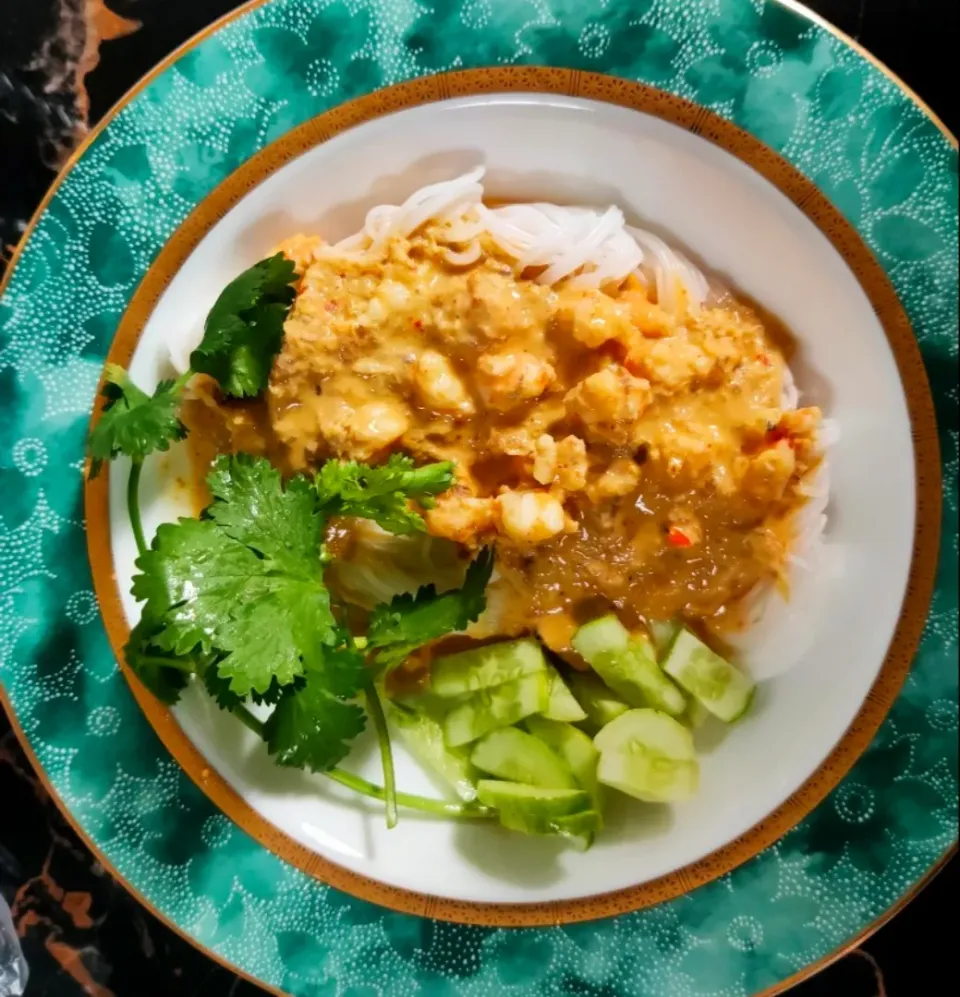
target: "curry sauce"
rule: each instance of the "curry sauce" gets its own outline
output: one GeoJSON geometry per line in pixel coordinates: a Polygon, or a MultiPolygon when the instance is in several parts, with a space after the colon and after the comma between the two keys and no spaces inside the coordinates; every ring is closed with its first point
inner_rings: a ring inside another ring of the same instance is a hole
{"type": "Polygon", "coordinates": [[[456,484],[425,515],[428,531],[470,550],[493,542],[497,548],[497,578],[490,588],[494,632],[512,635],[537,628],[548,645],[565,652],[576,620],[613,605],[627,622],[682,617],[719,631],[737,624],[737,608],[756,585],[780,578],[792,540],[791,517],[805,500],[804,480],[819,460],[817,409],[785,410],[786,361],[776,329],[750,305],[725,296],[696,309],[683,300],[668,312],[638,277],[602,290],[567,285],[545,286],[487,243],[476,262],[460,266],[429,225],[410,238],[395,238],[377,261],[323,255],[321,240],[299,235],[281,247],[296,263],[301,282],[265,397],[251,401],[224,401],[211,380],[198,378],[186,410],[202,469],[217,451],[240,450],[266,456],[286,474],[312,470],[329,457],[376,462],[399,450],[421,461],[452,460],[457,468],[456,484]]]}

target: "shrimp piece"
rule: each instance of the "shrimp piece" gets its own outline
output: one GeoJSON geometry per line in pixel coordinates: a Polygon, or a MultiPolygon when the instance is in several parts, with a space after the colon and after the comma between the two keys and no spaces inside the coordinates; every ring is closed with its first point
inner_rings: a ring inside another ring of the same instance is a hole
{"type": "Polygon", "coordinates": [[[462,544],[475,544],[482,535],[495,529],[497,520],[497,509],[495,500],[491,498],[478,498],[465,493],[464,489],[459,493],[448,493],[438,498],[435,507],[425,511],[424,516],[428,532],[435,536],[443,537],[462,544]]]}
{"type": "Polygon", "coordinates": [[[643,371],[653,384],[658,384],[675,391],[686,386],[695,378],[704,378],[710,374],[714,366],[714,360],[699,347],[678,337],[672,337],[657,342],[647,353],[642,362],[643,371]]]}
{"type": "Polygon", "coordinates": [[[774,446],[765,450],[750,460],[743,478],[743,487],[750,497],[763,502],[772,502],[780,500],[783,496],[788,484],[796,469],[796,455],[788,440],[782,440],[774,446]]]}
{"type": "Polygon", "coordinates": [[[573,337],[592,350],[611,340],[629,341],[636,332],[633,326],[629,308],[617,301],[603,294],[586,294],[568,303],[558,314],[559,322],[568,328],[573,337]]]}
{"type": "Polygon", "coordinates": [[[398,440],[409,427],[409,421],[405,412],[400,406],[389,402],[376,401],[365,404],[356,409],[349,421],[349,433],[351,444],[351,455],[364,460],[398,440]]]}
{"type": "Polygon", "coordinates": [[[823,415],[818,407],[812,406],[784,412],[777,427],[789,436],[813,436],[819,427],[823,415]]]}
{"type": "Polygon", "coordinates": [[[519,351],[510,353],[490,353],[481,355],[477,362],[476,379],[477,387],[487,407],[500,411],[506,411],[540,396],[555,381],[556,373],[551,364],[526,351],[519,351]]]}
{"type": "Polygon", "coordinates": [[[511,276],[478,269],[470,273],[467,279],[468,297],[465,317],[467,327],[471,333],[490,341],[502,341],[514,336],[524,337],[543,324],[549,309],[545,299],[546,289],[538,297],[524,296],[518,292],[515,281],[511,276]]]}
{"type": "Polygon", "coordinates": [[[587,488],[588,497],[595,503],[601,503],[610,499],[623,497],[633,491],[639,483],[641,472],[639,466],[629,458],[624,457],[614,460],[598,479],[587,488]]]}
{"type": "Polygon", "coordinates": [[[557,442],[550,434],[543,434],[535,442],[533,476],[540,484],[546,485],[555,484],[565,491],[577,491],[585,488],[588,463],[585,442],[572,434],[557,442]]]}
{"type": "Polygon", "coordinates": [[[431,350],[425,350],[417,360],[414,372],[414,383],[421,401],[428,407],[436,411],[452,413],[465,416],[472,415],[476,409],[463,382],[455,372],[449,360],[441,354],[431,350]]]}
{"type": "Polygon", "coordinates": [[[556,483],[563,489],[570,492],[581,490],[586,486],[588,463],[586,445],[584,441],[575,435],[568,435],[557,443],[556,460],[556,483]]]}
{"type": "Polygon", "coordinates": [[[576,524],[567,516],[559,499],[547,492],[527,490],[504,491],[496,500],[502,532],[517,543],[536,544],[545,542],[564,532],[570,532],[576,529],[576,524]]]}
{"type": "Polygon", "coordinates": [[[557,442],[550,434],[543,434],[537,439],[534,450],[533,478],[540,484],[549,485],[554,481],[557,471],[557,455],[558,447],[557,442]]]}
{"type": "Polygon", "coordinates": [[[565,400],[569,411],[581,419],[589,436],[599,441],[621,446],[630,444],[637,445],[642,441],[637,438],[637,424],[652,399],[649,381],[634,376],[621,365],[611,365],[586,378],[568,393],[565,400]]]}

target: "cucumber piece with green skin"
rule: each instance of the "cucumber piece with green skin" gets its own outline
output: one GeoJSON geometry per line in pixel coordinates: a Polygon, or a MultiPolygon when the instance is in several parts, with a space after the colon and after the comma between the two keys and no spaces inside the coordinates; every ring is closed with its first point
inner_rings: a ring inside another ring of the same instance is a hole
{"type": "Polygon", "coordinates": [[[598,778],[603,784],[644,802],[657,803],[681,802],[695,795],[699,787],[699,763],[695,760],[675,761],[645,754],[601,753],[598,769],[598,778]]]}
{"type": "Polygon", "coordinates": [[[587,623],[577,629],[572,639],[572,646],[589,664],[599,654],[627,650],[630,644],[630,634],[615,615],[610,614],[587,623]]]}
{"type": "Polygon", "coordinates": [[[475,743],[470,758],[472,765],[486,773],[510,781],[546,788],[578,789],[578,784],[569,766],[539,738],[515,727],[505,727],[488,733],[475,743]]]}
{"type": "Polygon", "coordinates": [[[704,705],[694,698],[690,698],[685,713],[679,719],[692,730],[696,730],[703,726],[706,722],[712,716],[704,705]]]}
{"type": "Polygon", "coordinates": [[[431,665],[430,693],[444,699],[454,698],[504,684],[534,673],[546,671],[547,664],[542,648],[536,640],[524,639],[484,645],[451,655],[438,657],[431,665]]]}
{"type": "Polygon", "coordinates": [[[388,720],[410,752],[419,762],[446,782],[463,801],[470,802],[476,799],[476,785],[481,777],[479,770],[471,763],[468,751],[463,748],[451,748],[446,745],[440,722],[425,712],[398,705],[383,696],[382,700],[388,720]]]}
{"type": "Polygon", "coordinates": [[[476,740],[492,730],[513,725],[531,714],[540,713],[547,707],[549,696],[549,680],[544,670],[489,688],[481,689],[471,695],[469,699],[455,706],[443,717],[442,724],[447,747],[456,747],[476,740]]]}
{"type": "Polygon", "coordinates": [[[586,733],[570,724],[553,721],[540,716],[530,716],[525,722],[530,733],[541,740],[567,764],[580,787],[590,794],[595,809],[600,813],[602,805],[601,789],[597,780],[597,769],[599,753],[592,740],[586,733]]]}
{"type": "Polygon", "coordinates": [[[640,707],[649,706],[676,716],[681,715],[686,707],[686,697],[663,672],[657,663],[649,641],[632,637],[615,616],[610,615],[591,622],[580,628],[572,638],[573,646],[598,674],[603,681],[631,706],[640,707]]]}
{"type": "Polygon", "coordinates": [[[751,679],[741,671],[714,652],[688,630],[684,629],[677,636],[664,663],[664,670],[671,676],[713,715],[730,724],[742,717],[749,707],[753,697],[755,686],[751,679]]]}
{"type": "Polygon", "coordinates": [[[571,692],[558,671],[552,665],[548,665],[547,669],[550,685],[548,706],[543,715],[549,719],[555,721],[575,723],[587,719],[587,714],[571,692]]]}
{"type": "Polygon", "coordinates": [[[647,746],[668,758],[683,760],[696,759],[694,744],[690,731],[672,717],[660,711],[647,708],[629,710],[602,729],[594,738],[594,745],[600,752],[621,750],[636,742],[647,746]]]}
{"type": "Polygon", "coordinates": [[[579,849],[584,850],[589,847],[600,824],[599,814],[589,808],[589,796],[581,790],[552,790],[499,780],[481,780],[478,786],[478,799],[486,805],[496,809],[501,825],[509,829],[535,835],[562,835],[579,849]]]}
{"type": "Polygon", "coordinates": [[[675,620],[655,621],[649,624],[652,639],[658,660],[663,658],[681,629],[681,625],[675,620]]]}
{"type": "Polygon", "coordinates": [[[571,675],[570,680],[572,692],[586,713],[588,721],[596,728],[601,728],[627,711],[630,707],[609,689],[596,674],[578,672],[571,675]]]}
{"type": "Polygon", "coordinates": [[[501,825],[510,829],[533,835],[558,835],[564,837],[580,851],[586,851],[592,844],[597,833],[602,827],[602,821],[599,813],[594,810],[588,810],[565,817],[553,818],[545,818],[527,811],[510,810],[498,812],[501,825]]]}
{"type": "Polygon", "coordinates": [[[587,851],[593,843],[596,835],[603,827],[602,817],[599,811],[589,810],[576,815],[556,819],[557,833],[564,837],[579,851],[587,851]]]}
{"type": "Polygon", "coordinates": [[[699,765],[696,760],[691,732],[670,715],[651,709],[635,709],[627,712],[601,730],[593,741],[600,753],[597,776],[600,782],[646,802],[674,802],[687,799],[695,793],[699,784],[699,765]]]}
{"type": "Polygon", "coordinates": [[[515,815],[526,815],[530,821],[551,821],[576,815],[590,810],[590,797],[585,791],[574,789],[547,789],[509,781],[481,779],[477,786],[477,799],[483,804],[497,810],[501,817],[515,815]]]}

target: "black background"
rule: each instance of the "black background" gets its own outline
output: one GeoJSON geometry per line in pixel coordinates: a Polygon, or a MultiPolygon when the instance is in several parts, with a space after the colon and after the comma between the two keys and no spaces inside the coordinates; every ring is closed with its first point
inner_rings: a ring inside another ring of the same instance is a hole
{"type": "MultiPolygon", "coordinates": [[[[0,714],[0,890],[14,908],[32,975],[27,997],[252,997],[263,992],[223,969],[154,919],[101,869],[46,796],[0,714]]],[[[125,36],[99,43],[99,64],[83,78],[89,63],[90,26],[96,16],[101,36],[115,35],[118,22],[97,11],[99,0],[0,0],[0,269],[68,150],[138,78],[177,45],[236,5],[228,0],[106,0],[111,12],[142,25],[125,36]]],[[[905,911],[857,950],[791,992],[796,997],[923,997],[948,990],[958,882],[957,862],[953,862],[905,911]]],[[[872,51],[923,97],[956,133],[957,0],[811,0],[809,5],[872,51]]]]}

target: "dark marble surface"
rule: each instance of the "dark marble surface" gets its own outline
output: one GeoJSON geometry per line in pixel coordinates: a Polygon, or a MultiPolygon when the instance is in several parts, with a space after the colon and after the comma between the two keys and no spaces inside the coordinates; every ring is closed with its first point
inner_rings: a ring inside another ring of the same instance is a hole
{"type": "MultiPolygon", "coordinates": [[[[229,997],[250,997],[263,991],[235,977],[158,922],[103,871],[48,799],[0,714],[0,889],[10,905],[32,973],[27,997],[229,997]]],[[[85,132],[139,77],[174,47],[237,4],[229,0],[0,0],[0,269],[59,166],[85,132]]],[[[940,991],[950,974],[953,913],[960,879],[955,861],[898,917],[850,955],[792,992],[797,997],[926,997],[940,991]]],[[[920,93],[956,133],[958,104],[951,74],[943,72],[956,59],[957,0],[811,0],[810,5],[870,49],[920,93]]]]}

